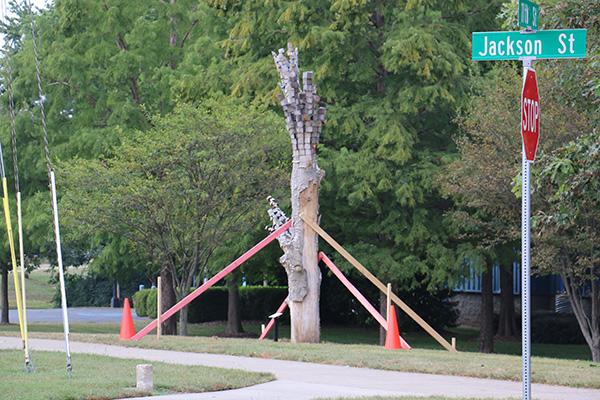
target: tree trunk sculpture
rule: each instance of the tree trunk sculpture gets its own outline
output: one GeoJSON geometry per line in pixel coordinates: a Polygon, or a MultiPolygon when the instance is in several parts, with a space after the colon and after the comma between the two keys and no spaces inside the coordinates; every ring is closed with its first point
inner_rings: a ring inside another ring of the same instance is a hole
{"type": "MultiPolygon", "coordinates": [[[[325,107],[319,107],[320,99],[312,82],[312,72],[304,72],[301,85],[298,66],[298,50],[288,43],[287,57],[283,48],[273,55],[281,80],[279,85],[282,93],[278,97],[286,118],[288,132],[290,136],[293,150],[293,163],[291,179],[291,197],[293,225],[290,230],[278,238],[280,245],[284,252],[280,260],[288,275],[289,301],[291,320],[291,342],[320,342],[320,331],[319,304],[321,276],[318,264],[318,235],[310,229],[306,229],[300,215],[318,224],[319,201],[318,201],[320,182],[325,173],[317,165],[316,149],[325,115],[325,107]]],[[[280,222],[287,219],[272,198],[269,212],[275,226],[280,222]]]]}

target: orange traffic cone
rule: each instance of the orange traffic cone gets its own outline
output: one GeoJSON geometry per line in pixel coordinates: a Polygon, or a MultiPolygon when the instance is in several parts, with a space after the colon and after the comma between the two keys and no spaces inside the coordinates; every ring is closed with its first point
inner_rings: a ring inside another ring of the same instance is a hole
{"type": "Polygon", "coordinates": [[[128,298],[126,298],[124,303],[122,321],[121,319],[120,338],[122,340],[130,340],[136,333],[131,312],[131,310],[128,298]]]}
{"type": "Polygon", "coordinates": [[[385,344],[385,349],[403,349],[407,350],[411,349],[407,342],[401,337],[399,333],[397,319],[394,305],[391,305],[388,311],[388,326],[385,344]]]}

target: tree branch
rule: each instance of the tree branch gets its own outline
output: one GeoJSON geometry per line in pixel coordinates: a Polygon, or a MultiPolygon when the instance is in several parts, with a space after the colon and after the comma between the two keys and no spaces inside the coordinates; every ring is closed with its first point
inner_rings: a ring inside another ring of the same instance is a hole
{"type": "Polygon", "coordinates": [[[185,32],[179,45],[180,48],[183,48],[186,42],[192,31],[197,25],[199,23],[199,19],[195,19],[192,23],[189,29],[185,32]]]}

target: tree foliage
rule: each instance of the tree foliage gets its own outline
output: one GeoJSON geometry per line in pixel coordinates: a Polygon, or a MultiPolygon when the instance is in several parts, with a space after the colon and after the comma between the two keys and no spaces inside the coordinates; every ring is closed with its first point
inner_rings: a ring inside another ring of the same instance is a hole
{"type": "Polygon", "coordinates": [[[178,300],[186,295],[195,278],[206,275],[209,260],[216,249],[257,223],[257,205],[283,184],[282,166],[286,164],[283,160],[285,136],[273,116],[240,106],[230,101],[208,101],[197,107],[182,105],[166,116],[151,118],[153,127],[146,131],[139,131],[126,138],[113,156],[94,160],[77,160],[62,164],[60,169],[65,191],[61,204],[65,223],[76,237],[117,237],[126,239],[135,253],[145,255],[154,267],[169,269],[174,277],[174,287],[178,300]]]}
{"type": "MultiPolygon", "coordinates": [[[[474,96],[458,119],[462,132],[457,141],[458,157],[448,165],[440,179],[444,191],[455,203],[453,209],[446,213],[446,218],[454,226],[459,243],[456,247],[459,252],[468,253],[474,251],[487,255],[489,262],[497,260],[510,266],[515,259],[520,237],[520,175],[521,151],[519,99],[522,86],[518,65],[508,65],[494,68],[483,77],[474,80],[474,96]]],[[[597,76],[598,56],[598,6],[587,3],[567,1],[563,2],[551,2],[543,19],[549,27],[588,28],[590,60],[562,62],[552,61],[536,62],[542,111],[540,141],[537,160],[532,166],[534,182],[541,178],[543,183],[532,192],[533,209],[540,213],[540,218],[547,213],[548,222],[560,217],[559,208],[571,208],[566,198],[558,198],[554,192],[559,190],[558,174],[549,172],[560,168],[561,148],[574,140],[585,143],[591,140],[589,135],[597,130],[598,120],[597,76]]],[[[559,233],[557,226],[548,225],[535,239],[533,245],[533,268],[538,273],[560,273],[570,288],[570,301],[576,305],[582,303],[582,281],[574,282],[565,271],[559,256],[562,247],[570,241],[559,233]]],[[[506,28],[511,28],[514,2],[505,7],[502,16],[507,19],[506,28]]],[[[591,246],[592,237],[572,239],[582,246],[591,246]]],[[[562,176],[566,183],[577,176],[575,170],[568,170],[562,176]]],[[[585,258],[586,252],[578,253],[571,248],[571,255],[578,254],[585,258]]],[[[534,233],[542,226],[539,222],[534,228],[534,233]]]]}
{"type": "Polygon", "coordinates": [[[573,310],[585,339],[591,351],[593,360],[600,361],[600,248],[598,244],[600,240],[600,134],[596,130],[588,134],[548,155],[538,183],[539,190],[546,193],[544,207],[537,212],[535,225],[537,233],[536,240],[536,255],[534,260],[542,271],[561,274],[573,310]]]}
{"type": "Polygon", "coordinates": [[[445,282],[450,257],[442,244],[446,237],[440,213],[450,204],[440,198],[434,177],[452,146],[450,138],[456,128],[452,121],[455,108],[465,99],[470,71],[469,50],[469,32],[487,23],[493,27],[500,2],[425,1],[345,1],[271,2],[267,11],[259,1],[212,0],[208,3],[218,10],[228,28],[229,36],[221,44],[232,57],[232,66],[243,78],[230,85],[231,93],[260,102],[272,102],[276,88],[268,50],[290,40],[299,47],[303,65],[314,71],[322,98],[328,105],[328,119],[320,148],[320,161],[327,173],[323,182],[321,207],[324,226],[386,280],[392,279],[409,287],[417,283],[415,277],[420,276],[433,287],[445,282]]]}

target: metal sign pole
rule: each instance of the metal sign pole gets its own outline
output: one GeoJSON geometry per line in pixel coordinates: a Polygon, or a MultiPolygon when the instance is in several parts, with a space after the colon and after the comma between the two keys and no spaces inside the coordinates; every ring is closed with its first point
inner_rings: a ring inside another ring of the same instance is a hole
{"type": "MultiPolygon", "coordinates": [[[[531,376],[530,353],[530,177],[530,161],[526,160],[525,149],[523,145],[522,152],[522,239],[521,264],[521,279],[522,283],[521,288],[522,328],[522,400],[531,400],[531,376]]],[[[527,69],[531,67],[532,59],[528,58],[523,60],[523,83],[527,74],[527,69]]],[[[523,99],[521,99],[521,108],[523,105],[523,99]]]]}

